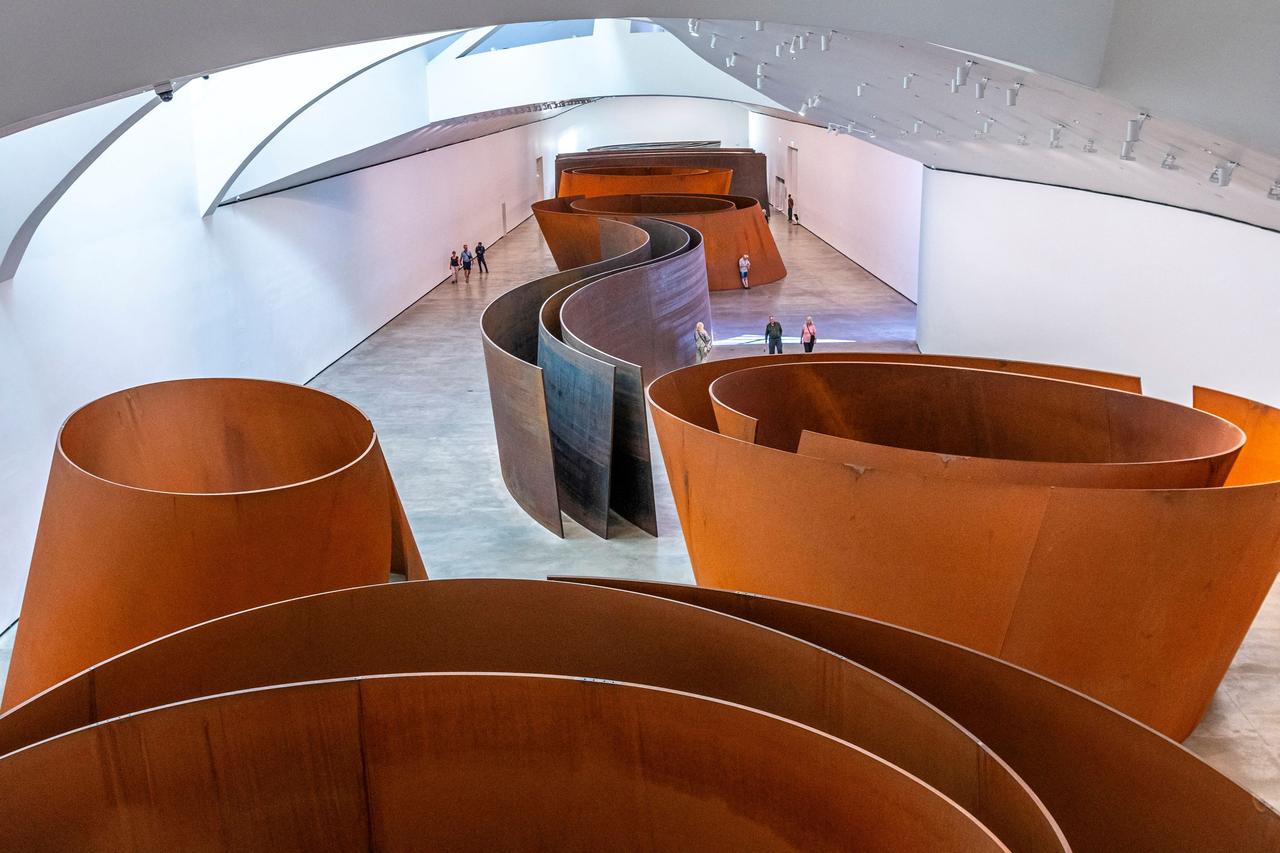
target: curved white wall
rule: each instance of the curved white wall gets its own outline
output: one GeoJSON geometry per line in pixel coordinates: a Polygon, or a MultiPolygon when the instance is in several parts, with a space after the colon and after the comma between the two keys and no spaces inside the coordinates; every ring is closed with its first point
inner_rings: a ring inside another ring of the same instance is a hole
{"type": "Polygon", "coordinates": [[[1280,233],[1185,210],[1076,190],[927,170],[923,196],[918,337],[923,351],[985,355],[1078,365],[1141,375],[1146,393],[1188,402],[1191,384],[1206,385],[1280,406],[1280,233]]]}
{"type": "Polygon", "coordinates": [[[622,141],[709,138],[746,140],[746,109],[732,105],[667,98],[633,98],[583,106],[555,118],[223,208],[210,218],[198,216],[193,115],[197,98],[179,98],[147,114],[89,167],[45,219],[12,283],[0,286],[0,628],[17,615],[57,428],[73,409],[119,388],[162,379],[198,376],[254,376],[303,383],[445,278],[448,249],[481,239],[490,244],[501,235],[502,203],[514,227],[540,195],[533,161],[542,155],[548,175],[557,152],[622,141]]]}

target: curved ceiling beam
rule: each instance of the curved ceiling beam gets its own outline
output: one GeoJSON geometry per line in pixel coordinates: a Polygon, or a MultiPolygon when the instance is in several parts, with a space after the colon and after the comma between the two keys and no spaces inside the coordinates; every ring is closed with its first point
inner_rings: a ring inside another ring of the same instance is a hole
{"type": "MultiPolygon", "coordinates": [[[[638,4],[619,0],[527,0],[517,6],[503,0],[473,0],[467,4],[422,3],[411,0],[381,0],[374,8],[332,0],[300,4],[271,0],[253,4],[212,4],[195,0],[137,0],[126,15],[108,4],[71,0],[55,7],[26,1],[7,7],[5,26],[0,32],[0,56],[5,56],[5,73],[0,78],[0,135],[97,103],[147,89],[159,80],[182,80],[270,57],[409,34],[531,20],[635,16],[767,19],[776,15],[776,4],[758,0],[648,0],[638,4]]],[[[1113,3],[1088,0],[982,0],[976,4],[882,3],[871,0],[818,0],[807,5],[805,16],[814,25],[898,34],[1003,57],[1090,85],[1097,83],[1105,53],[1113,3]]]]}
{"type": "MultiPolygon", "coordinates": [[[[21,215],[21,209],[6,211],[0,218],[0,247],[6,248],[0,259],[0,284],[13,279],[34,233],[47,214],[78,178],[117,139],[159,103],[160,98],[153,96],[119,119],[116,115],[109,114],[102,117],[108,122],[116,122],[113,126],[107,124],[108,131],[68,168],[59,180],[41,196],[26,196],[38,199],[20,223],[10,219],[10,213],[21,215]]],[[[18,192],[1,193],[5,207],[22,204],[26,193],[18,192]]],[[[14,177],[22,173],[23,177],[30,177],[23,164],[10,161],[6,157],[7,168],[14,168],[14,177]]],[[[34,149],[43,157],[49,155],[49,148],[37,145],[34,149]]],[[[39,185],[27,189],[39,193],[39,185]]],[[[86,144],[92,139],[91,135],[85,138],[86,144]]]]}

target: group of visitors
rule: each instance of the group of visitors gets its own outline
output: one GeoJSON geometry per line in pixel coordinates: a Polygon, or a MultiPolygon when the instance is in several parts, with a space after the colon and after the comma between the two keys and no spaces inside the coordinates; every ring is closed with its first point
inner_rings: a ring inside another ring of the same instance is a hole
{"type": "MultiPolygon", "coordinates": [[[[774,315],[769,315],[764,334],[768,354],[781,354],[783,350],[783,328],[774,315]]],[[[710,356],[714,343],[711,333],[705,327],[704,322],[697,322],[694,331],[694,341],[698,364],[706,361],[710,356]]],[[[806,353],[813,352],[817,339],[816,328],[812,316],[807,316],[801,331],[800,341],[806,353]]]]}
{"type": "Polygon", "coordinates": [[[469,282],[473,262],[478,268],[478,272],[487,274],[489,270],[485,259],[486,249],[482,241],[477,243],[473,253],[467,244],[463,245],[461,253],[455,250],[450,253],[449,266],[453,282],[458,283],[459,270],[464,275],[464,282],[469,282]]]}
{"type": "MultiPolygon", "coordinates": [[[[765,337],[768,354],[781,354],[783,350],[783,334],[782,325],[770,314],[765,329],[765,337]]],[[[812,352],[817,341],[816,328],[812,316],[807,316],[800,337],[800,341],[806,353],[812,352]]]]}

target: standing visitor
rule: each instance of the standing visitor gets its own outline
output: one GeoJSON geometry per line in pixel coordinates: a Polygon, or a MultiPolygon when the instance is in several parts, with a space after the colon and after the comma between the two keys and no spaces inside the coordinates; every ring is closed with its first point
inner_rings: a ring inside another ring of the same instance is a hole
{"type": "Polygon", "coordinates": [[[782,342],[783,332],[780,323],[770,314],[768,322],[765,328],[765,336],[768,343],[768,354],[780,354],[783,352],[782,347],[782,342]]]}
{"type": "Polygon", "coordinates": [[[789,193],[787,199],[787,219],[790,224],[794,219],[794,199],[789,193]]]}
{"type": "Polygon", "coordinates": [[[460,256],[462,267],[464,274],[464,282],[469,282],[470,273],[474,256],[469,249],[467,244],[464,244],[463,250],[460,256]]]}
{"type": "Polygon", "coordinates": [[[460,266],[459,257],[456,250],[451,252],[451,256],[449,260],[449,265],[452,275],[453,284],[458,282],[458,273],[460,266]]]}
{"type": "Polygon", "coordinates": [[[748,275],[751,264],[748,253],[744,253],[738,260],[738,264],[740,275],[742,289],[749,289],[748,275]]]}
{"type": "Polygon", "coordinates": [[[488,269],[485,258],[486,248],[481,240],[477,245],[474,251],[477,267],[479,273],[488,274],[488,269]]]}
{"type": "Polygon", "coordinates": [[[816,329],[811,316],[807,316],[802,332],[801,339],[805,353],[812,352],[816,343],[816,329]]]}
{"type": "Polygon", "coordinates": [[[697,357],[697,363],[702,363],[708,358],[713,345],[713,341],[711,335],[705,328],[703,323],[699,321],[696,325],[694,334],[697,357]]]}

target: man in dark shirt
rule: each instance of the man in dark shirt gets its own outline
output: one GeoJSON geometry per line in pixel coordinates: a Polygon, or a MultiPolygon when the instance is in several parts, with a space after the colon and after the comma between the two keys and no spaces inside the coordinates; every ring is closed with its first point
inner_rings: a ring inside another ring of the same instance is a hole
{"type": "Polygon", "coordinates": [[[474,251],[475,259],[477,264],[478,272],[488,274],[488,269],[485,258],[486,248],[482,242],[478,242],[474,251]]]}
{"type": "Polygon", "coordinates": [[[781,324],[770,314],[768,323],[765,328],[765,336],[768,343],[768,354],[782,353],[782,340],[783,334],[781,324]]]}

